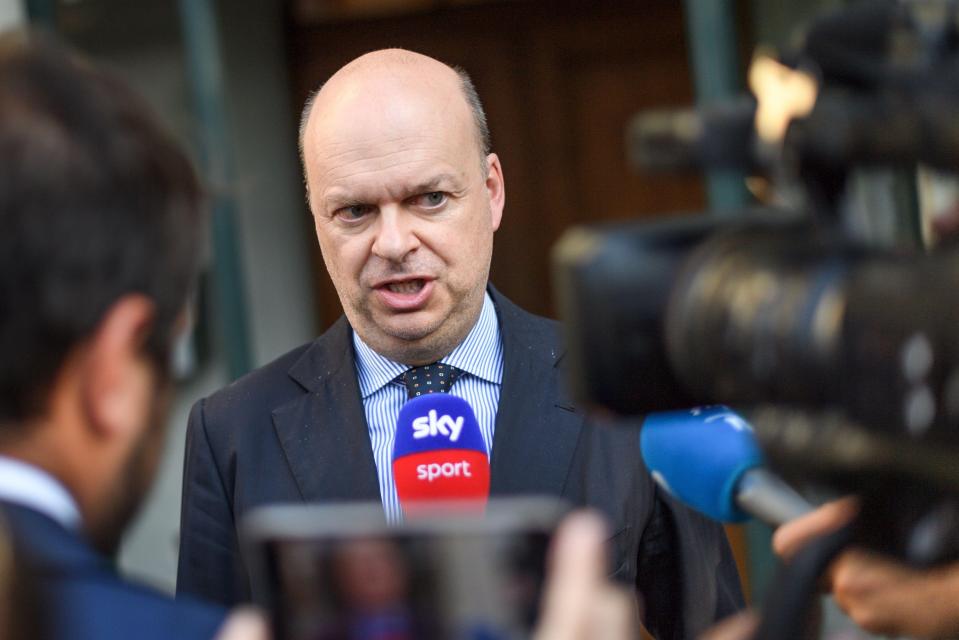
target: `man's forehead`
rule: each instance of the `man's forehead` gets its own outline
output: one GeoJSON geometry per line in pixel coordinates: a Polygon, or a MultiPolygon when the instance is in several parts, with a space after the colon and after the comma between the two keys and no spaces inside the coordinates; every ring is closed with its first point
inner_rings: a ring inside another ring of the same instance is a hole
{"type": "Polygon", "coordinates": [[[382,57],[378,52],[363,57],[338,72],[326,83],[314,100],[305,130],[304,147],[311,141],[325,143],[361,141],[370,142],[420,130],[446,135],[472,126],[472,112],[464,94],[459,76],[449,67],[429,58],[416,54],[413,62],[375,62],[382,57]]]}
{"type": "Polygon", "coordinates": [[[469,116],[456,114],[443,103],[391,100],[383,96],[373,96],[364,104],[339,105],[336,109],[317,112],[315,125],[305,138],[303,150],[309,180],[327,183],[346,181],[353,182],[362,181],[364,174],[388,174],[408,182],[425,179],[440,173],[462,173],[475,163],[476,141],[469,116]]]}
{"type": "Polygon", "coordinates": [[[479,145],[472,113],[457,73],[442,63],[413,53],[413,62],[379,64],[384,55],[370,54],[341,70],[323,88],[314,101],[303,140],[303,153],[311,202],[327,206],[347,201],[377,202],[386,198],[409,196],[440,175],[454,176],[457,184],[422,190],[457,190],[475,168],[479,145]]]}
{"type": "Polygon", "coordinates": [[[368,143],[379,138],[388,139],[408,132],[433,131],[437,133],[448,128],[459,129],[470,124],[471,113],[459,85],[428,83],[422,78],[387,77],[375,79],[362,79],[325,87],[314,103],[308,126],[307,134],[335,141],[350,141],[355,138],[368,143]]]}

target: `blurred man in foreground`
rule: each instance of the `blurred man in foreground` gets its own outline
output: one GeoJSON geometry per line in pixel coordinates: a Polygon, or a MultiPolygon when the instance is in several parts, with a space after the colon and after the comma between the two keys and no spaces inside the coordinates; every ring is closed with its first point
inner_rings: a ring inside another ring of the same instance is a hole
{"type": "Polygon", "coordinates": [[[169,355],[184,326],[184,312],[198,267],[204,222],[201,192],[189,161],[149,115],[144,105],[124,85],[53,47],[31,44],[24,35],[0,36],[0,356],[0,510],[11,531],[15,551],[42,598],[46,635],[58,638],[151,638],[208,639],[224,625],[224,611],[192,601],[173,602],[162,594],[121,581],[108,560],[152,480],[164,435],[164,415],[170,392],[169,355]]]}

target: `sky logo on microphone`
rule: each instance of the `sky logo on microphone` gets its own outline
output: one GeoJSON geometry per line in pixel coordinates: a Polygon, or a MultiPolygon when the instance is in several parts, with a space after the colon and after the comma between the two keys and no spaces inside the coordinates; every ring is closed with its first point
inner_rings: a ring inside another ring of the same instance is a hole
{"type": "Polygon", "coordinates": [[[489,455],[473,410],[464,399],[448,394],[430,394],[411,399],[404,404],[397,419],[393,457],[444,449],[463,449],[489,455]]]}
{"type": "Polygon", "coordinates": [[[427,415],[416,418],[412,421],[413,435],[413,439],[419,439],[441,435],[448,438],[452,442],[457,442],[462,431],[465,419],[464,415],[454,418],[449,415],[438,416],[438,412],[434,409],[430,409],[427,415]]]}

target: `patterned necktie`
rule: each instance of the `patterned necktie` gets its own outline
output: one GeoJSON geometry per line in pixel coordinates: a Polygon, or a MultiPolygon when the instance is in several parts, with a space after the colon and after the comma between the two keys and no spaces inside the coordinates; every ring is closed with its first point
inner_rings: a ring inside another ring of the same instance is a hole
{"type": "Polygon", "coordinates": [[[447,364],[437,363],[411,368],[397,378],[404,383],[407,389],[408,399],[431,393],[448,393],[456,379],[463,373],[460,369],[447,364]]]}

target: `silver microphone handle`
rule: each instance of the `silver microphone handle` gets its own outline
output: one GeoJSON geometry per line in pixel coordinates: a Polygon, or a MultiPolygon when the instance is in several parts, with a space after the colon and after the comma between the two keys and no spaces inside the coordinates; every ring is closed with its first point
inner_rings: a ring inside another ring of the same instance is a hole
{"type": "Polygon", "coordinates": [[[755,468],[744,473],[737,487],[736,503],[739,508],[773,527],[777,526],[811,512],[815,507],[779,477],[764,468],[755,468]]]}

